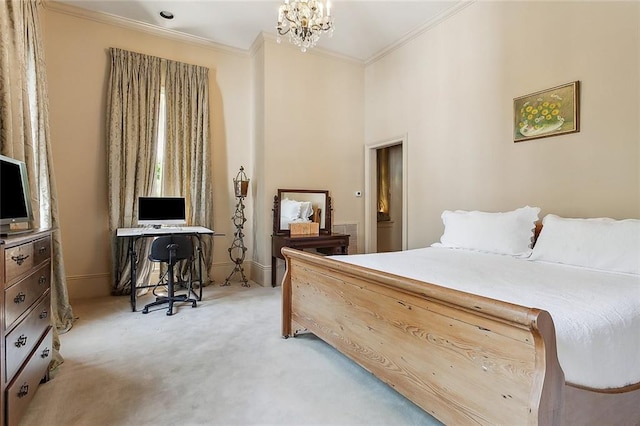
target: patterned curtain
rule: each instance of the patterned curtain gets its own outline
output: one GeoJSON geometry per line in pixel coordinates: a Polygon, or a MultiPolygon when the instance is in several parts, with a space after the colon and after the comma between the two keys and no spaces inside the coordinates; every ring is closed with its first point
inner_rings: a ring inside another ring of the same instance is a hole
{"type": "Polygon", "coordinates": [[[52,241],[52,254],[53,272],[51,286],[52,321],[54,325],[54,357],[51,368],[55,367],[62,362],[58,332],[67,332],[71,327],[74,320],[72,309],[69,303],[63,259],[63,253],[59,219],[57,194],[53,166],[48,118],[48,100],[46,70],[37,1],[0,1],[0,152],[4,155],[25,161],[28,167],[35,227],[53,228],[52,241]]]}
{"type": "MultiPolygon", "coordinates": [[[[131,263],[127,251],[129,242],[115,236],[117,228],[135,226],[137,218],[137,197],[151,195],[155,170],[161,84],[161,59],[119,49],[111,48],[111,68],[108,92],[107,119],[109,202],[109,226],[113,236],[112,253],[115,280],[112,290],[113,295],[130,294],[131,289],[130,280],[131,263]]],[[[142,239],[136,247],[138,258],[137,281],[136,285],[147,282],[151,266],[146,256],[151,239],[142,239]]]]}
{"type": "MultiPolygon", "coordinates": [[[[212,204],[209,138],[209,109],[208,68],[166,60],[165,94],[166,104],[166,137],[163,172],[163,194],[185,196],[187,203],[187,216],[189,224],[207,227],[213,230],[212,204]]],[[[209,283],[208,273],[211,269],[213,261],[212,237],[203,235],[203,283],[209,283]]]]}
{"type": "MultiPolygon", "coordinates": [[[[125,241],[115,238],[117,228],[135,226],[137,215],[137,196],[152,195],[157,154],[158,126],[165,126],[165,144],[161,194],[168,196],[185,196],[187,204],[187,219],[190,224],[213,228],[212,195],[209,191],[210,184],[208,69],[173,61],[112,48],[110,52],[112,61],[108,103],[107,132],[109,151],[109,193],[110,229],[114,235],[113,254],[116,281],[112,293],[125,294],[130,292],[130,262],[125,241]],[[165,122],[159,123],[161,90],[164,85],[166,107],[165,122]]],[[[142,239],[136,247],[138,262],[137,286],[147,283],[151,266],[146,256],[151,239],[142,239]]],[[[203,236],[204,283],[208,283],[208,272],[212,266],[212,237],[203,236]]]]}

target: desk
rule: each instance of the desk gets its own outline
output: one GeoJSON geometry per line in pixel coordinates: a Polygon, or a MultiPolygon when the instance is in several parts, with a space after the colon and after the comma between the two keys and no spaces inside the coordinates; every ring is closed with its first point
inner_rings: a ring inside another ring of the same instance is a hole
{"type": "Polygon", "coordinates": [[[184,235],[196,237],[198,243],[196,250],[198,261],[198,274],[199,290],[198,301],[202,300],[202,253],[201,248],[202,246],[201,235],[215,235],[214,231],[204,227],[194,226],[185,226],[183,227],[164,227],[158,228],[148,227],[126,228],[118,228],[116,235],[119,238],[129,238],[128,251],[131,263],[130,279],[132,284],[131,295],[131,305],[132,311],[136,311],[136,298],[137,288],[146,288],[144,287],[135,287],[137,268],[137,255],[135,251],[135,244],[138,239],[171,235],[184,235]]]}
{"type": "Polygon", "coordinates": [[[304,235],[300,236],[280,235],[272,235],[272,266],[271,273],[272,287],[276,287],[276,276],[277,258],[285,260],[280,250],[284,247],[288,247],[301,250],[307,248],[313,248],[325,254],[348,254],[349,239],[350,235],[346,234],[335,234],[321,234],[317,236],[310,236],[304,235]]]}

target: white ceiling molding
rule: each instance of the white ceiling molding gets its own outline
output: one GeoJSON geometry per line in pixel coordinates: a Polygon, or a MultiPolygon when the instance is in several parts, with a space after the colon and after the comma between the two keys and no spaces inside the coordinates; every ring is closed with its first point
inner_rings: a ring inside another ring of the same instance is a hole
{"type": "Polygon", "coordinates": [[[49,10],[80,18],[87,19],[92,21],[138,31],[174,40],[198,45],[222,52],[245,56],[250,53],[246,50],[232,47],[225,45],[200,37],[169,29],[163,28],[107,13],[93,11],[54,1],[44,1],[44,7],[49,10]]]}
{"type": "MultiPolygon", "coordinates": [[[[122,28],[130,29],[182,42],[198,45],[222,52],[244,56],[246,55],[253,56],[266,40],[276,42],[276,35],[261,30],[248,48],[234,47],[224,44],[215,42],[208,38],[198,36],[148,23],[109,13],[86,9],[74,5],[53,0],[44,0],[44,7],[49,10],[122,28]]],[[[439,14],[365,60],[360,59],[321,47],[317,47],[308,50],[305,54],[321,55],[348,62],[361,64],[365,66],[377,61],[459,12],[477,0],[456,0],[454,5],[439,14]]],[[[287,47],[289,43],[282,42],[280,46],[287,47]]],[[[292,45],[296,49],[300,49],[292,45]]]]}
{"type": "Polygon", "coordinates": [[[445,11],[419,27],[410,32],[400,39],[374,55],[365,61],[365,65],[371,64],[381,59],[392,52],[398,49],[412,40],[418,37],[434,27],[458,13],[470,5],[476,2],[476,0],[464,0],[452,8],[445,11]]]}

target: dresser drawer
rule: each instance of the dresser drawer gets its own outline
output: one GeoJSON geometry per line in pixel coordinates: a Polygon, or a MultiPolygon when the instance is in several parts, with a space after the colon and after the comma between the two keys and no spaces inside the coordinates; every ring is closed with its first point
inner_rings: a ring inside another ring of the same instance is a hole
{"type": "Polygon", "coordinates": [[[51,274],[51,268],[48,261],[33,273],[5,290],[5,319],[6,329],[11,329],[15,320],[16,320],[34,303],[39,299],[50,286],[51,274]]]}
{"type": "Polygon", "coordinates": [[[8,426],[13,426],[18,425],[19,421],[23,415],[29,403],[32,399],[40,383],[48,374],[48,367],[53,355],[53,347],[52,342],[53,330],[50,326],[40,343],[18,375],[8,387],[6,391],[6,405],[7,409],[6,416],[8,426]]]}
{"type": "Polygon", "coordinates": [[[50,292],[47,292],[45,296],[31,312],[7,335],[5,340],[6,364],[6,370],[5,381],[14,376],[49,326],[50,324],[50,292]]]}
{"type": "Polygon", "coordinates": [[[33,243],[24,244],[9,248],[5,250],[5,285],[9,284],[16,278],[30,270],[34,266],[33,243]]]}
{"type": "Polygon", "coordinates": [[[50,259],[51,257],[51,237],[47,235],[47,237],[39,239],[33,242],[33,254],[34,258],[33,265],[36,266],[50,259]]]}

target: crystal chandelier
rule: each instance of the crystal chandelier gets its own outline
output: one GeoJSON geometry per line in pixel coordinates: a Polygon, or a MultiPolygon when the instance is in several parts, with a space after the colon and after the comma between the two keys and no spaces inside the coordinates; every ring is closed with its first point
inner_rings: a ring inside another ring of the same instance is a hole
{"type": "Polygon", "coordinates": [[[290,42],[300,47],[302,52],[306,52],[307,48],[314,47],[319,39],[321,33],[328,32],[332,35],[334,26],[331,14],[330,5],[328,1],[325,8],[324,0],[284,0],[284,4],[279,7],[277,31],[278,31],[277,41],[280,42],[280,36],[288,34],[290,42]]]}

